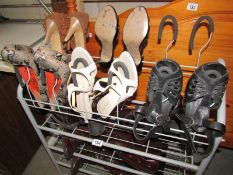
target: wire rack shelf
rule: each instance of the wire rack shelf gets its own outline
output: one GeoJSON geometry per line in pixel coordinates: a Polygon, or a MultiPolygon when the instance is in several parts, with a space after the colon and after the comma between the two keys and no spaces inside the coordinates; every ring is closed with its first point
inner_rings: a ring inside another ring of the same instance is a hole
{"type": "MultiPolygon", "coordinates": [[[[122,152],[141,157],[147,160],[149,159],[159,161],[163,166],[156,171],[165,174],[202,174],[221,141],[223,139],[218,137],[215,141],[215,147],[212,154],[206,158],[199,164],[194,164],[192,156],[188,154],[186,150],[187,146],[187,140],[184,136],[184,132],[175,127],[170,129],[170,133],[154,133],[157,135],[157,139],[152,139],[144,143],[140,143],[135,140],[132,133],[133,129],[134,119],[123,116],[119,111],[126,106],[130,106],[131,109],[136,105],[141,105],[145,102],[133,100],[126,101],[125,106],[117,107],[116,115],[106,116],[109,119],[105,120],[92,118],[91,120],[105,124],[106,130],[103,135],[96,137],[90,136],[88,128],[86,125],[77,127],[69,130],[62,128],[56,121],[51,118],[51,115],[47,117],[43,123],[38,123],[34,115],[34,111],[41,111],[61,114],[70,117],[77,118],[81,118],[80,114],[73,111],[70,107],[42,102],[37,101],[33,99],[28,88],[24,88],[18,86],[17,96],[21,104],[50,157],[60,174],[70,174],[70,162],[65,159],[64,156],[61,138],[66,137],[77,139],[81,144],[74,153],[73,156],[80,157],[84,162],[84,166],[78,171],[88,174],[98,174],[96,170],[94,172],[87,168],[88,166],[92,166],[97,164],[102,166],[120,170],[129,174],[150,174],[134,168],[125,163],[117,153],[122,152]],[[43,133],[46,132],[58,136],[52,144],[47,142],[43,133]],[[96,140],[101,142],[100,148],[96,150],[94,149],[99,147],[94,144],[96,140]],[[29,93],[29,98],[24,97],[24,90],[29,93]],[[53,153],[60,154],[60,158],[56,159],[53,153]],[[45,107],[40,107],[35,104],[39,103],[44,104],[45,107]],[[61,167],[67,170],[62,171],[61,167]],[[51,108],[53,105],[53,111],[51,108]]],[[[194,143],[201,146],[206,146],[206,136],[198,133],[191,133],[194,143]]],[[[223,101],[223,102],[218,112],[218,121],[224,123],[225,121],[225,95],[223,101]]],[[[154,125],[148,123],[140,122],[140,125],[147,127],[151,127],[154,125]]],[[[145,135],[148,131],[142,128],[138,129],[141,135],[145,135]]],[[[99,172],[103,174],[109,173],[108,169],[99,172]]],[[[101,116],[101,114],[92,112],[93,115],[101,116]]]]}

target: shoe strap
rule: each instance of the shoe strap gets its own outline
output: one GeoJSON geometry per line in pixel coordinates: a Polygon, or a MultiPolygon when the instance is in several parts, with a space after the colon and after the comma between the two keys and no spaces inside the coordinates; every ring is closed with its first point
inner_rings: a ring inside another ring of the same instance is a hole
{"type": "MultiPolygon", "coordinates": [[[[132,96],[135,91],[135,87],[136,89],[138,85],[138,81],[136,80],[131,80],[129,76],[127,79],[127,77],[123,75],[118,71],[117,71],[113,65],[113,63],[109,70],[109,75],[108,80],[113,79],[114,75],[118,78],[121,83],[122,87],[122,88],[121,92],[123,93],[127,93],[124,95],[131,96],[132,96]],[[133,87],[134,88],[129,88],[129,87],[133,87]],[[130,90],[131,89],[133,90],[130,90]]],[[[114,83],[111,82],[112,80],[110,81],[111,83],[111,87],[115,88],[114,87],[114,83]]],[[[118,91],[120,90],[114,89],[118,91]]]]}
{"type": "Polygon", "coordinates": [[[144,106],[140,106],[136,108],[133,114],[134,114],[135,120],[133,128],[133,132],[134,136],[136,139],[136,140],[141,141],[146,141],[151,138],[152,135],[156,132],[160,132],[162,131],[164,127],[161,125],[157,125],[155,124],[148,132],[145,137],[140,136],[137,132],[137,127],[139,123],[140,122],[144,119],[146,119],[147,107],[145,104],[144,106]]]}
{"type": "Polygon", "coordinates": [[[210,33],[213,33],[214,31],[214,24],[213,19],[209,16],[201,16],[195,23],[192,30],[189,42],[189,52],[192,53],[194,42],[195,35],[200,25],[203,20],[207,20],[208,22],[208,37],[210,37],[210,33]]]}
{"type": "Polygon", "coordinates": [[[207,121],[209,120],[204,120],[203,119],[202,124],[206,129],[204,132],[207,137],[208,145],[207,149],[203,152],[199,152],[196,147],[193,141],[191,134],[190,135],[191,129],[191,124],[189,123],[192,123],[190,119],[191,118],[185,117],[186,116],[180,114],[176,114],[177,118],[182,121],[180,122],[181,128],[184,132],[187,139],[187,141],[192,151],[194,159],[195,162],[199,162],[206,157],[208,157],[211,153],[214,147],[215,141],[216,138],[219,137],[223,136],[225,132],[225,125],[221,123],[217,122],[207,121]]]}
{"type": "Polygon", "coordinates": [[[93,92],[97,92],[100,91],[93,97],[99,96],[97,95],[109,89],[113,89],[119,96],[122,96],[127,98],[133,95],[134,92],[138,85],[138,81],[132,80],[129,79],[124,76],[117,71],[113,65],[112,65],[109,70],[109,74],[108,78],[102,78],[97,81],[94,86],[93,91],[93,92]],[[106,87],[102,87],[100,82],[107,83],[107,85],[106,87]],[[114,84],[118,84],[119,83],[121,84],[121,88],[114,84]],[[134,87],[130,89],[129,87],[134,87]]]}
{"type": "Polygon", "coordinates": [[[72,130],[78,126],[83,124],[83,123],[78,121],[73,123],[70,123],[65,120],[66,117],[67,119],[67,116],[66,115],[53,112],[54,113],[49,113],[46,115],[52,118],[52,120],[53,120],[58,123],[61,127],[65,129],[72,130]]]}
{"type": "MultiPolygon", "coordinates": [[[[94,82],[94,76],[92,76],[92,72],[96,71],[96,66],[95,64],[91,64],[87,67],[79,69],[72,68],[72,66],[71,67],[70,65],[72,65],[72,63],[71,61],[70,64],[69,64],[70,70],[72,75],[74,74],[74,76],[72,76],[72,79],[74,79],[75,78],[76,80],[76,75],[75,77],[76,74],[80,74],[84,76],[87,80],[89,82],[90,86],[93,86],[94,82]]],[[[72,81],[75,82],[74,80],[72,81]]]]}
{"type": "MultiPolygon", "coordinates": [[[[92,88],[92,86],[89,86],[85,88],[80,86],[78,87],[76,86],[72,83],[67,86],[68,95],[67,99],[68,97],[68,102],[70,107],[74,110],[76,111],[75,107],[76,108],[72,103],[71,101],[75,99],[72,99],[72,94],[76,92],[80,92],[85,93],[91,92],[92,88]]],[[[76,98],[76,93],[75,96],[76,98]]]]}
{"type": "Polygon", "coordinates": [[[26,85],[25,84],[19,72],[18,68],[19,67],[14,65],[14,69],[16,76],[17,79],[19,83],[22,88],[26,85]]]}
{"type": "Polygon", "coordinates": [[[166,15],[168,16],[164,16],[160,23],[159,28],[158,37],[159,43],[161,40],[162,36],[162,32],[167,20],[169,19],[172,21],[173,29],[173,33],[174,31],[173,37],[174,43],[176,42],[178,33],[178,25],[177,21],[175,17],[171,15],[166,15]]]}
{"type": "Polygon", "coordinates": [[[99,82],[106,83],[107,85],[108,79],[109,78],[102,78],[97,81],[96,82],[93,88],[93,92],[97,91],[104,92],[108,86],[104,87],[100,85],[102,84],[99,82]]]}
{"type": "Polygon", "coordinates": [[[92,86],[90,85],[87,87],[81,86],[77,86],[79,87],[75,86],[72,82],[71,84],[69,84],[67,88],[69,90],[67,91],[71,93],[76,92],[87,93],[92,91],[92,86]]]}

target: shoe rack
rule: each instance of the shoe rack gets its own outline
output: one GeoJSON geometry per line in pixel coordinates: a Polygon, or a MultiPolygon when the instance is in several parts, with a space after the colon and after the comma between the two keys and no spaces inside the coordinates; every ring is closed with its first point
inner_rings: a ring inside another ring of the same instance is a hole
{"type": "MultiPolygon", "coordinates": [[[[165,174],[203,174],[214,153],[222,141],[222,137],[215,139],[215,146],[213,152],[199,163],[194,163],[192,156],[187,153],[185,148],[187,143],[186,137],[182,137],[183,131],[176,128],[171,128],[171,132],[168,134],[155,133],[160,136],[158,139],[163,145],[162,147],[154,145],[152,139],[145,143],[139,143],[133,140],[116,136],[115,131],[119,132],[132,133],[133,120],[124,118],[118,111],[116,116],[108,116],[109,121],[98,121],[106,124],[107,130],[104,134],[96,138],[89,136],[87,128],[78,127],[71,131],[64,130],[54,121],[48,116],[43,124],[37,122],[34,116],[35,111],[43,111],[48,112],[52,110],[48,106],[54,105],[59,110],[53,110],[54,112],[75,117],[81,117],[76,114],[68,107],[54,104],[44,103],[47,107],[38,107],[35,100],[31,98],[26,98],[25,93],[30,93],[27,87],[23,88],[19,86],[17,92],[17,96],[23,108],[57,169],[60,174],[70,174],[71,161],[65,159],[62,143],[62,136],[66,136],[80,141],[80,145],[73,155],[82,159],[83,163],[79,171],[88,174],[111,174],[109,167],[117,172],[121,171],[127,174],[151,174],[151,173],[128,166],[119,156],[119,152],[123,152],[149,159],[157,160],[165,166],[159,168],[158,172],[165,174]],[[49,133],[52,137],[49,139],[45,139],[45,133],[49,133]],[[131,144],[135,146],[129,147],[123,145],[131,144]],[[119,141],[124,144],[115,144],[119,141]],[[91,147],[97,148],[97,151],[91,147]]],[[[143,104],[146,99],[145,90],[148,81],[150,70],[156,62],[164,57],[166,46],[172,38],[172,30],[170,25],[165,27],[166,33],[163,37],[161,44],[157,44],[157,35],[159,23],[163,16],[170,14],[174,15],[178,19],[179,30],[178,39],[176,45],[170,50],[168,55],[179,63],[184,71],[184,86],[191,72],[197,68],[197,63],[202,64],[209,61],[213,61],[217,60],[226,65],[231,72],[231,68],[233,56],[232,50],[233,44],[229,38],[233,38],[233,34],[230,30],[233,26],[230,22],[233,18],[233,4],[229,5],[230,2],[226,0],[220,1],[214,0],[210,2],[203,0],[195,0],[191,2],[198,4],[198,11],[187,10],[187,6],[190,2],[186,0],[177,0],[163,7],[155,9],[147,9],[148,14],[150,21],[150,31],[147,45],[143,52],[144,58],[142,70],[139,76],[139,88],[135,98],[127,101],[127,104],[134,105],[143,104]],[[195,49],[190,56],[188,52],[188,42],[193,24],[202,15],[210,15],[214,20],[216,28],[211,42],[206,52],[204,52],[200,60],[197,59],[198,52],[201,47],[207,40],[207,35],[206,28],[200,27],[195,40],[195,49]]],[[[87,49],[96,61],[99,59],[100,45],[95,38],[94,29],[95,22],[93,20],[89,25],[90,36],[87,45],[87,49]]],[[[217,112],[217,121],[226,124],[230,119],[230,115],[233,111],[226,107],[231,105],[230,100],[230,96],[226,101],[226,93],[220,108],[217,112]]],[[[119,27],[118,42],[113,55],[117,58],[123,50],[122,37],[122,32],[125,20],[132,10],[131,9],[118,16],[119,20],[119,27]]],[[[192,132],[193,141],[197,144],[202,145],[207,145],[204,140],[206,136],[192,132]]],[[[98,73],[98,78],[105,76],[105,72],[100,70],[98,73]]],[[[232,94],[231,82],[227,90],[227,94],[232,94]]],[[[233,137],[230,132],[226,134],[226,139],[229,140],[233,137]]],[[[141,128],[141,134],[147,132],[141,128]]],[[[227,132],[231,129],[227,124],[227,132]]],[[[143,125],[153,126],[142,122],[143,125]]],[[[232,144],[226,141],[226,145],[232,144]]],[[[94,112],[93,114],[100,115],[94,112]]]]}
{"type": "MultiPolygon", "coordinates": [[[[90,170],[89,166],[97,164],[104,167],[109,167],[120,170],[127,173],[134,174],[148,174],[148,173],[134,169],[124,164],[121,159],[117,156],[116,152],[119,151],[156,160],[165,163],[165,167],[163,169],[159,169],[158,172],[165,174],[202,174],[221,141],[223,139],[218,137],[215,141],[215,147],[212,153],[199,164],[194,164],[192,156],[188,155],[185,149],[186,139],[179,136],[184,132],[174,128],[171,129],[171,133],[167,134],[156,133],[160,135],[159,139],[165,148],[158,147],[151,145],[150,139],[146,144],[141,144],[134,141],[130,141],[127,139],[116,137],[113,132],[132,132],[133,120],[125,119],[124,116],[109,116],[110,121],[98,121],[107,124],[107,131],[101,136],[97,138],[94,138],[90,136],[85,128],[76,128],[71,131],[66,131],[60,128],[58,123],[54,122],[49,116],[42,125],[37,122],[32,111],[36,110],[50,111],[52,110],[48,107],[41,108],[35,105],[37,101],[23,96],[23,92],[24,90],[30,93],[27,89],[20,86],[18,86],[17,95],[20,102],[29,119],[33,126],[57,169],[60,174],[69,174],[70,162],[65,159],[62,144],[61,137],[65,136],[79,140],[81,142],[81,146],[76,151],[73,155],[79,157],[85,161],[84,165],[79,171],[88,174],[97,174],[90,170]],[[136,145],[139,150],[123,146],[117,145],[115,141],[119,141],[128,144],[136,145]],[[44,135],[45,132],[54,136],[52,140],[47,141],[44,135]],[[109,151],[94,152],[91,147],[101,148],[109,151]],[[151,154],[156,150],[158,154],[151,154]]],[[[66,106],[54,105],[59,108],[54,112],[75,117],[81,117],[76,114],[74,114],[70,108],[66,106]]],[[[226,99],[224,95],[223,103],[218,111],[218,122],[225,123],[226,99]]],[[[194,142],[201,145],[205,145],[208,143],[197,141],[201,138],[206,136],[195,133],[192,133],[194,142]]],[[[143,102],[133,100],[129,102],[132,104],[144,103],[143,102]]],[[[152,125],[145,123],[141,123],[144,125],[152,125]]],[[[48,106],[53,104],[44,103],[48,106]]]]}
{"type": "MultiPolygon", "coordinates": [[[[157,173],[168,174],[203,174],[207,166],[222,140],[222,137],[216,138],[213,151],[210,155],[199,163],[195,163],[193,160],[193,156],[188,154],[186,150],[187,142],[186,138],[181,136],[185,133],[177,128],[171,128],[170,134],[158,133],[155,135],[159,135],[158,139],[162,146],[154,144],[153,139],[143,143],[136,142],[133,138],[133,134],[132,133],[134,120],[125,118],[121,113],[116,112],[116,116],[108,116],[109,120],[89,119],[91,120],[100,122],[106,124],[106,131],[103,135],[96,137],[90,136],[87,127],[77,127],[72,130],[63,130],[49,115],[43,123],[39,123],[34,115],[39,111],[60,113],[59,114],[75,117],[82,117],[73,112],[70,107],[42,102],[46,107],[40,107],[36,105],[38,101],[32,99],[30,93],[29,89],[27,86],[23,88],[19,85],[17,91],[17,97],[41,141],[55,166],[60,174],[70,174],[71,161],[65,158],[62,139],[64,136],[75,139],[80,143],[73,155],[82,159],[82,166],[78,171],[87,174],[110,174],[114,172],[113,174],[117,174],[121,173],[126,174],[133,174],[144,175],[153,174],[152,172],[136,169],[127,165],[119,154],[127,154],[136,161],[139,156],[146,162],[147,159],[159,161],[161,166],[157,171],[157,173]],[[126,133],[132,136],[131,138],[127,137],[121,137],[126,133]],[[50,106],[56,106],[55,110],[51,110],[50,106]],[[46,139],[47,134],[51,136],[50,139],[46,139]],[[25,97],[26,92],[29,94],[29,98],[25,97]]],[[[217,113],[217,121],[225,124],[226,120],[226,95],[224,95],[222,104],[217,113]]],[[[192,137],[194,143],[202,147],[209,144],[204,141],[207,136],[196,133],[191,133],[192,137]]],[[[143,104],[143,101],[133,100],[131,99],[126,102],[127,105],[134,105],[143,104]]],[[[141,129],[139,129],[140,134],[144,135],[148,131],[141,129]]],[[[154,126],[151,124],[141,122],[142,125],[147,126],[154,126]]],[[[218,61],[224,64],[224,60],[220,59],[218,61]]],[[[101,115],[97,113],[93,113],[91,114],[101,115]]]]}

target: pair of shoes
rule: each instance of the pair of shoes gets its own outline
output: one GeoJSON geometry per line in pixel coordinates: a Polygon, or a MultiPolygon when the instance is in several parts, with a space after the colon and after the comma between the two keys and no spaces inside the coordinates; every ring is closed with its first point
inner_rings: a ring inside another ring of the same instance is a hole
{"type": "MultiPolygon", "coordinates": [[[[66,105],[67,101],[67,88],[66,84],[70,75],[70,70],[68,64],[69,60],[70,59],[60,53],[53,50],[47,46],[41,46],[34,52],[32,48],[24,45],[13,45],[13,44],[4,47],[1,53],[3,60],[7,61],[14,65],[16,76],[19,82],[22,87],[27,86],[29,94],[33,96],[37,102],[32,102],[36,105],[43,108],[46,104],[41,102],[49,102],[51,110],[57,110],[57,105],[66,105]]],[[[58,123],[64,128],[69,129],[73,129],[79,124],[83,124],[78,119],[71,116],[62,115],[54,112],[48,113],[47,117],[50,117],[58,123]]]]}
{"type": "Polygon", "coordinates": [[[221,103],[222,98],[225,91],[228,79],[228,73],[225,66],[217,62],[206,63],[197,69],[190,78],[186,87],[184,102],[184,113],[177,113],[177,109],[180,105],[182,85],[182,72],[180,67],[176,62],[166,59],[157,63],[151,71],[150,80],[148,84],[148,101],[150,101],[143,106],[137,107],[134,112],[135,119],[134,128],[134,135],[137,140],[142,141],[146,141],[156,132],[169,131],[169,121],[171,120],[170,116],[174,114],[186,125],[195,132],[200,132],[202,133],[209,129],[215,132],[224,133],[224,126],[221,124],[216,122],[212,123],[208,121],[210,109],[218,109],[221,103]],[[153,124],[155,125],[150,128],[148,133],[143,137],[140,136],[136,129],[141,121],[153,124]]]}
{"type": "Polygon", "coordinates": [[[67,57],[55,51],[48,47],[44,46],[39,47],[35,53],[31,47],[23,45],[18,45],[10,44],[12,45],[5,46],[1,52],[3,60],[7,61],[14,65],[17,78],[22,87],[26,83],[28,86],[30,91],[33,95],[36,100],[40,102],[36,103],[41,107],[45,106],[39,101],[46,102],[48,99],[51,104],[56,104],[55,97],[58,97],[59,104],[66,104],[66,83],[69,76],[69,68],[67,64],[69,60],[67,57]],[[56,87],[53,86],[56,78],[58,81],[56,87]]]}
{"type": "MultiPolygon", "coordinates": [[[[149,174],[153,174],[158,171],[161,165],[160,166],[160,161],[151,159],[147,157],[140,156],[130,153],[118,150],[114,150],[116,151],[116,155],[125,162],[125,163],[138,170],[149,174]]],[[[142,146],[140,144],[138,145],[134,143],[135,141],[134,136],[129,132],[127,132],[119,130],[112,131],[111,138],[109,139],[109,143],[112,144],[124,147],[133,149],[138,151],[142,151],[144,150],[142,146]]],[[[165,146],[161,143],[163,142],[156,140],[154,140],[150,142],[151,147],[157,148],[159,149],[149,150],[153,152],[149,152],[154,155],[160,155],[161,153],[160,149],[165,149],[165,146]]]]}
{"type": "MultiPolygon", "coordinates": [[[[147,13],[144,7],[139,6],[134,9],[129,15],[124,25],[123,32],[123,41],[126,47],[128,52],[130,53],[134,60],[137,67],[141,62],[142,58],[141,57],[141,53],[144,46],[143,44],[148,33],[149,27],[149,22],[147,13]]],[[[113,52],[114,44],[117,39],[118,25],[118,21],[116,12],[113,7],[108,5],[109,6],[105,6],[98,16],[95,25],[95,31],[96,35],[100,41],[102,46],[101,51],[100,62],[107,63],[111,61],[113,56],[113,52]]]]}
{"type": "MultiPolygon", "coordinates": [[[[213,62],[202,65],[198,68],[193,74],[190,78],[188,83],[186,87],[186,91],[184,99],[185,116],[190,118],[190,123],[193,124],[192,128],[197,132],[202,132],[205,127],[203,129],[202,126],[204,121],[202,120],[207,120],[209,116],[209,110],[213,108],[218,109],[221,103],[221,100],[225,91],[228,78],[228,74],[225,66],[217,62],[213,62]]],[[[182,72],[180,66],[175,62],[171,60],[165,59],[166,60],[159,61],[154,67],[151,72],[150,79],[147,92],[149,102],[142,107],[136,108],[135,114],[141,116],[140,113],[145,117],[135,117],[139,120],[146,119],[150,123],[154,123],[158,126],[162,126],[163,124],[170,120],[169,116],[171,112],[179,104],[181,89],[182,91],[182,72]]]]}
{"type": "MultiPolygon", "coordinates": [[[[95,84],[95,77],[97,72],[97,68],[91,56],[85,49],[79,47],[74,49],[71,56],[71,61],[69,64],[72,79],[72,83],[69,82],[68,88],[68,99],[70,107],[74,110],[80,113],[81,117],[89,124],[92,129],[93,121],[89,119],[94,118],[93,112],[99,113],[100,117],[104,119],[108,117],[115,107],[126,99],[132,96],[136,90],[138,85],[138,77],[136,67],[133,59],[128,52],[123,52],[119,58],[115,59],[112,63],[110,68],[108,72],[108,78],[100,78],[95,84]]],[[[93,136],[94,135],[100,135],[98,134],[91,132],[93,136]]],[[[96,127],[99,124],[95,124],[96,127]]]]}
{"type": "Polygon", "coordinates": [[[87,14],[83,12],[75,12],[71,15],[69,15],[61,13],[54,12],[45,17],[44,26],[46,32],[45,41],[46,44],[51,44],[51,48],[54,50],[63,54],[69,53],[70,51],[76,47],[84,47],[85,49],[86,43],[86,39],[88,31],[88,26],[89,18],[88,14],[87,14]]]}

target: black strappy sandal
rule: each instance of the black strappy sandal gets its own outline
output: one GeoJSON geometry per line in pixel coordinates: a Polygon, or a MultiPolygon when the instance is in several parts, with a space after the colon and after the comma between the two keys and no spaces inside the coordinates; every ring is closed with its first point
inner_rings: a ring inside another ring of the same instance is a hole
{"type": "Polygon", "coordinates": [[[135,121],[133,129],[135,138],[140,141],[144,141],[150,138],[154,132],[169,131],[168,123],[170,120],[169,116],[172,110],[174,110],[178,105],[182,88],[182,72],[180,66],[175,62],[171,60],[163,60],[158,62],[152,70],[149,83],[148,90],[148,96],[149,102],[143,106],[137,107],[135,111],[134,110],[135,121]],[[149,131],[145,137],[140,137],[136,130],[139,123],[143,121],[155,124],[149,131]]]}
{"type": "Polygon", "coordinates": [[[178,115],[178,117],[182,122],[182,128],[184,131],[188,140],[191,150],[194,156],[194,161],[199,162],[210,154],[214,146],[214,141],[216,137],[223,136],[225,131],[225,125],[218,122],[208,121],[211,109],[218,109],[221,104],[228,80],[228,73],[225,66],[217,62],[212,62],[203,65],[197,69],[191,77],[187,85],[185,94],[184,105],[184,115],[178,115]],[[204,133],[207,137],[208,145],[207,149],[200,153],[194,144],[190,132],[192,131],[200,133],[204,133]]]}
{"type": "MultiPolygon", "coordinates": [[[[212,151],[214,147],[216,137],[223,136],[225,131],[225,125],[221,123],[217,122],[213,122],[209,121],[210,110],[219,108],[221,104],[228,80],[228,74],[227,70],[225,66],[217,62],[211,62],[203,65],[198,68],[189,79],[186,89],[184,101],[184,109],[183,114],[176,114],[176,115],[180,121],[181,126],[184,131],[192,153],[193,153],[194,162],[200,162],[204,158],[208,156],[212,151]],[[208,146],[204,151],[200,151],[193,141],[190,133],[192,131],[204,134],[207,136],[208,146]]],[[[200,24],[203,20],[207,20],[209,23],[209,34],[214,31],[214,26],[212,18],[208,16],[203,16],[198,19],[193,28],[190,40],[189,48],[189,52],[191,52],[193,48],[193,43],[195,34],[200,24]]]]}
{"type": "MultiPolygon", "coordinates": [[[[170,129],[169,125],[170,117],[171,112],[177,108],[179,103],[180,95],[182,88],[182,80],[183,80],[181,68],[176,62],[169,59],[165,59],[158,62],[153,68],[151,72],[150,79],[148,86],[147,93],[149,102],[142,106],[137,107],[134,112],[135,122],[133,128],[133,132],[136,140],[141,141],[145,141],[149,139],[156,132],[161,132],[163,131],[168,132],[170,129]],[[149,128],[145,127],[142,129],[149,130],[145,137],[141,137],[137,132],[137,128],[140,122],[144,122],[154,124],[154,126],[149,128]]],[[[174,16],[168,15],[163,18],[160,24],[158,36],[159,43],[161,40],[162,34],[162,30],[165,24],[167,19],[171,19],[174,29],[174,34],[172,43],[173,45],[176,41],[178,33],[178,25],[176,20],[174,16]]]]}

